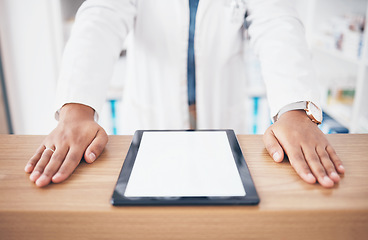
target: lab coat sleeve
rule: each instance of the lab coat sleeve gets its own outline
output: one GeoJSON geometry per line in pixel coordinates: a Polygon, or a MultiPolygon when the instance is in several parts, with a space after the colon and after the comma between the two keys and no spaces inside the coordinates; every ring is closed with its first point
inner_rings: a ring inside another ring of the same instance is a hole
{"type": "Polygon", "coordinates": [[[291,103],[301,101],[311,101],[320,106],[320,92],[308,47],[305,39],[304,28],[295,11],[292,1],[284,0],[247,0],[248,15],[247,20],[250,24],[248,29],[251,43],[261,62],[262,75],[266,84],[267,95],[271,113],[271,117],[275,116],[281,108],[291,103]]]}
{"type": "MultiPolygon", "coordinates": [[[[78,10],[73,28],[71,34],[64,51],[58,83],[56,104],[59,110],[65,103],[80,103],[92,107],[95,111],[95,118],[101,110],[105,100],[110,80],[112,76],[114,64],[118,59],[123,46],[124,41],[128,33],[133,27],[136,11],[135,1],[131,0],[86,0],[78,10]]],[[[56,114],[56,119],[58,119],[58,110],[56,114]]]]}

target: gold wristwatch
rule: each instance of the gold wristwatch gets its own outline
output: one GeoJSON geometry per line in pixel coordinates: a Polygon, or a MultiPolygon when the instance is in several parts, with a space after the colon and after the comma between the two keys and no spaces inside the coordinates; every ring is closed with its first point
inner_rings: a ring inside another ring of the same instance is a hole
{"type": "Polygon", "coordinates": [[[274,122],[276,122],[281,116],[283,114],[289,111],[294,110],[304,110],[309,118],[311,119],[311,121],[317,124],[321,124],[322,120],[322,111],[317,105],[310,101],[299,101],[301,102],[297,102],[289,104],[282,108],[273,118],[274,122]]]}

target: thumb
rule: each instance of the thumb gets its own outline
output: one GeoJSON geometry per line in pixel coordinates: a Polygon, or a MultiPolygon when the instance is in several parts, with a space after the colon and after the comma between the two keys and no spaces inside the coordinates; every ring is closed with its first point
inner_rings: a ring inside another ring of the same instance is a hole
{"type": "Polygon", "coordinates": [[[270,156],[272,157],[275,162],[282,162],[284,158],[284,152],[274,133],[271,128],[267,129],[263,137],[263,140],[266,148],[270,156]]]}
{"type": "Polygon", "coordinates": [[[84,155],[84,158],[87,163],[92,163],[99,157],[106,145],[108,141],[108,137],[105,131],[101,128],[97,131],[97,132],[96,136],[87,148],[84,155]]]}

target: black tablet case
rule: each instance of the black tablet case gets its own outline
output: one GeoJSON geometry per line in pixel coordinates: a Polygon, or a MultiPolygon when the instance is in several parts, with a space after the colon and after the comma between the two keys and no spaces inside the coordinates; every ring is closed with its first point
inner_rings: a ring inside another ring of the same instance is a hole
{"type": "Polygon", "coordinates": [[[131,174],[144,132],[181,131],[195,131],[193,130],[137,130],[135,133],[119,176],[111,200],[112,205],[117,206],[135,206],[144,205],[149,206],[158,205],[162,206],[167,205],[254,205],[258,204],[260,200],[256,190],[247,165],[244,158],[235,134],[233,130],[194,130],[197,131],[225,131],[227,135],[233,156],[246,194],[245,196],[221,197],[156,197],[125,197],[124,194],[131,174]]]}

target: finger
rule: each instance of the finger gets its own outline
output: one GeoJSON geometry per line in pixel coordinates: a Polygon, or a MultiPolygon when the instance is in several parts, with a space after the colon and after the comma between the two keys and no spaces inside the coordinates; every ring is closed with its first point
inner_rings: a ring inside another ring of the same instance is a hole
{"type": "MultiPolygon", "coordinates": [[[[40,159],[37,163],[33,171],[30,176],[30,180],[34,182],[40,177],[43,172],[53,153],[53,151],[49,150],[48,151],[46,147],[42,154],[40,159]]],[[[54,149],[54,146],[53,148],[50,149],[54,149]]]]}
{"type": "Polygon", "coordinates": [[[64,146],[65,147],[58,147],[52,155],[51,159],[50,160],[46,166],[42,174],[37,180],[36,182],[35,182],[38,187],[42,187],[48,185],[51,181],[51,179],[58,170],[60,167],[65,158],[68,151],[68,147],[64,146]]]}
{"type": "Polygon", "coordinates": [[[303,148],[302,148],[304,155],[305,158],[310,168],[320,184],[324,187],[333,187],[334,183],[328,176],[323,165],[322,164],[320,159],[315,149],[315,147],[307,146],[303,148]]]}
{"type": "Polygon", "coordinates": [[[342,162],[331,145],[328,145],[326,148],[327,153],[328,153],[330,158],[333,162],[337,171],[340,173],[345,173],[345,169],[342,163],[342,162]]]}
{"type": "Polygon", "coordinates": [[[78,147],[78,146],[74,148],[70,148],[68,152],[64,161],[57,172],[52,178],[52,182],[57,183],[59,183],[67,179],[73,172],[80,162],[82,158],[84,150],[79,150],[84,148],[78,147]]]}
{"type": "Polygon", "coordinates": [[[282,162],[284,158],[284,152],[280,144],[271,129],[268,129],[265,133],[263,137],[263,140],[266,148],[269,154],[273,159],[276,162],[282,162]]]}
{"type": "Polygon", "coordinates": [[[27,163],[25,167],[25,172],[30,173],[32,172],[35,166],[40,159],[42,155],[42,154],[46,148],[44,145],[41,145],[36,151],[36,152],[30,159],[27,163]]]}
{"type": "Polygon", "coordinates": [[[312,184],[316,182],[316,179],[312,173],[305,159],[302,151],[300,147],[293,147],[289,148],[286,148],[289,150],[286,150],[290,163],[299,176],[306,182],[312,184]]]}
{"type": "Polygon", "coordinates": [[[97,132],[96,136],[87,148],[84,155],[84,158],[87,163],[91,163],[95,161],[100,155],[105,147],[108,141],[108,137],[106,133],[103,129],[101,129],[97,132]]]}
{"type": "Polygon", "coordinates": [[[332,180],[336,183],[340,181],[340,178],[336,171],[335,166],[329,155],[324,147],[317,147],[316,150],[322,164],[327,174],[330,178],[332,180]]]}

